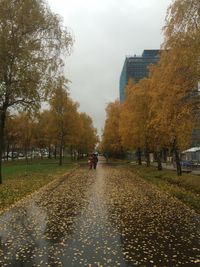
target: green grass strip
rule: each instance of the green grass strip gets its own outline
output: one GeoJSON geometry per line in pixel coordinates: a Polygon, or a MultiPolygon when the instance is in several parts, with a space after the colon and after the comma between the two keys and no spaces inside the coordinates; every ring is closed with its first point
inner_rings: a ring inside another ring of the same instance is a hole
{"type": "Polygon", "coordinates": [[[53,180],[57,177],[61,176],[66,173],[74,167],[76,166],[75,163],[68,161],[64,160],[63,165],[59,166],[57,161],[52,159],[48,159],[39,159],[29,160],[28,164],[23,160],[4,162],[3,165],[3,183],[0,187],[0,212],[7,208],[11,205],[28,195],[32,193],[53,180]]]}
{"type": "Polygon", "coordinates": [[[158,171],[155,167],[150,167],[148,168],[144,166],[130,166],[131,170],[137,173],[140,177],[153,184],[160,188],[163,191],[177,198],[188,206],[193,209],[197,212],[200,213],[200,176],[196,175],[193,175],[189,173],[187,174],[185,173],[181,176],[177,176],[176,172],[175,171],[167,170],[158,171]]]}

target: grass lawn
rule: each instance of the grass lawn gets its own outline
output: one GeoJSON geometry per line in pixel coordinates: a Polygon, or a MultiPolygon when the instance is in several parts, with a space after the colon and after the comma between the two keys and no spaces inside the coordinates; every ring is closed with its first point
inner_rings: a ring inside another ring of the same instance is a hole
{"type": "Polygon", "coordinates": [[[181,176],[177,176],[176,172],[174,171],[168,170],[156,171],[158,170],[154,167],[150,167],[148,168],[144,166],[131,166],[131,170],[138,173],[138,175],[147,181],[157,186],[162,190],[177,198],[187,205],[189,206],[199,213],[200,213],[200,176],[197,175],[193,175],[189,173],[187,175],[186,173],[181,176]]]}
{"type": "Polygon", "coordinates": [[[58,177],[67,172],[74,167],[75,167],[75,163],[71,162],[68,160],[63,160],[63,166],[59,166],[57,160],[52,159],[43,158],[45,159],[39,159],[29,160],[28,165],[25,160],[16,160],[3,163],[3,183],[0,187],[0,212],[12,204],[26,196],[35,191],[46,184],[50,182],[57,177],[58,177]]]}

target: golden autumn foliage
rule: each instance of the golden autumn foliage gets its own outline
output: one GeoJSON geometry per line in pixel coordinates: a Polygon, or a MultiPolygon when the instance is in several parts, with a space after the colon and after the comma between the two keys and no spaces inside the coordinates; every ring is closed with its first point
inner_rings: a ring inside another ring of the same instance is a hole
{"type": "Polygon", "coordinates": [[[149,77],[142,80],[139,83],[135,84],[130,80],[127,85],[126,90],[126,100],[121,106],[118,115],[120,119],[120,123],[113,123],[110,114],[107,118],[103,135],[103,144],[107,151],[112,150],[116,143],[116,140],[120,140],[121,144],[128,150],[142,149],[146,152],[150,151],[157,154],[157,159],[159,162],[159,155],[162,148],[168,148],[173,151],[177,167],[177,173],[181,175],[180,156],[180,152],[187,148],[191,143],[192,132],[195,128],[200,128],[200,98],[197,90],[197,86],[200,80],[200,4],[199,0],[175,0],[168,10],[166,18],[166,24],[164,28],[165,40],[163,44],[159,63],[155,66],[151,66],[149,77]]]}
{"type": "MultiPolygon", "coordinates": [[[[200,79],[200,66],[199,62],[200,54],[200,2],[197,0],[177,0],[169,7],[166,19],[166,24],[164,28],[165,40],[163,47],[165,51],[161,57],[158,74],[153,73],[153,76],[157,75],[159,78],[156,83],[155,90],[159,89],[161,96],[164,100],[157,116],[160,121],[161,128],[166,129],[165,131],[168,135],[169,144],[172,146],[175,156],[178,174],[181,174],[181,170],[179,152],[190,145],[192,132],[195,127],[199,127],[199,95],[197,91],[197,86],[200,79]]],[[[157,101],[153,101],[155,107],[158,103],[158,97],[156,97],[157,101]]]]}
{"type": "Polygon", "coordinates": [[[154,68],[151,74],[151,78],[153,85],[151,89],[152,102],[151,107],[152,111],[154,114],[152,121],[152,125],[155,125],[159,127],[161,133],[166,136],[167,140],[166,145],[170,145],[174,143],[175,138],[179,149],[185,149],[189,144],[191,140],[191,136],[194,124],[193,116],[194,98],[190,96],[190,92],[194,92],[193,88],[195,88],[194,86],[188,78],[185,72],[182,71],[182,65],[177,64],[176,56],[173,55],[172,51],[168,51],[163,54],[160,61],[159,66],[154,68]]]}
{"type": "Polygon", "coordinates": [[[130,81],[127,86],[126,91],[127,98],[123,106],[120,119],[120,134],[122,137],[122,142],[124,146],[128,148],[135,149],[139,147],[145,147],[145,144],[149,144],[148,138],[149,134],[149,129],[148,125],[150,117],[149,106],[150,102],[149,89],[148,79],[143,79],[139,84],[134,84],[130,81]]]}
{"type": "Polygon", "coordinates": [[[42,156],[44,151],[49,151],[49,157],[50,159],[53,152],[55,157],[57,157],[57,152],[59,152],[59,164],[62,165],[64,152],[69,153],[76,158],[78,154],[85,154],[95,149],[95,147],[98,141],[97,130],[94,128],[92,119],[85,113],[79,113],[78,108],[79,105],[71,99],[70,95],[67,89],[67,82],[65,78],[60,76],[54,84],[54,88],[52,96],[49,102],[49,109],[41,111],[37,114],[29,114],[24,112],[9,117],[6,124],[6,143],[8,147],[3,150],[10,152],[11,147],[21,152],[32,154],[32,151],[37,151],[42,156]]]}
{"type": "Polygon", "coordinates": [[[52,122],[52,115],[50,111],[51,110],[44,110],[40,112],[39,113],[37,116],[37,120],[35,138],[35,146],[40,149],[43,149],[47,147],[49,148],[52,146],[50,145],[55,145],[56,140],[55,142],[54,128],[52,122]]]}
{"type": "Polygon", "coordinates": [[[158,137],[157,142],[172,149],[175,155],[177,166],[180,164],[178,153],[190,145],[195,122],[194,112],[195,103],[198,98],[197,91],[195,94],[195,85],[191,79],[189,79],[189,75],[187,69],[185,69],[183,64],[179,60],[179,55],[174,52],[174,49],[166,52],[163,52],[158,66],[152,68],[150,78],[152,84],[150,92],[152,101],[151,102],[151,109],[152,115],[151,125],[158,137]]]}
{"type": "Polygon", "coordinates": [[[4,144],[4,131],[7,113],[12,110],[31,109],[39,109],[41,103],[48,95],[51,91],[52,87],[52,82],[57,76],[58,71],[63,67],[63,62],[62,57],[65,52],[69,52],[73,42],[71,34],[64,28],[60,17],[51,11],[45,0],[0,0],[0,183],[2,182],[1,171],[1,157],[4,144]]]}
{"type": "Polygon", "coordinates": [[[108,104],[106,110],[107,115],[104,129],[102,137],[102,142],[101,147],[102,151],[114,156],[118,156],[123,155],[123,149],[120,135],[119,130],[119,119],[121,111],[121,105],[119,101],[115,101],[108,104]]]}
{"type": "MultiPolygon", "coordinates": [[[[150,165],[149,158],[149,152],[152,145],[151,138],[152,134],[152,130],[150,126],[151,115],[150,108],[151,101],[150,92],[150,80],[146,78],[140,81],[139,83],[135,84],[130,80],[127,86],[126,91],[127,99],[123,105],[121,114],[120,119],[120,134],[122,141],[123,146],[133,150],[138,149],[139,156],[141,148],[144,149],[147,160],[147,165],[150,165]]],[[[141,163],[141,158],[137,160],[141,163]]]]}
{"type": "MultiPolygon", "coordinates": [[[[200,40],[199,38],[200,28],[200,4],[199,0],[175,0],[169,7],[167,13],[166,20],[166,24],[164,28],[165,40],[165,45],[171,48],[176,47],[180,44],[185,44],[190,41],[190,44],[193,46],[190,48],[196,47],[198,53],[200,48],[198,44],[200,40]]],[[[188,46],[184,47],[187,48],[188,46]]]]}
{"type": "Polygon", "coordinates": [[[87,153],[94,149],[97,142],[98,142],[97,133],[96,129],[93,127],[93,123],[91,118],[87,114],[83,113],[78,114],[78,104],[73,101],[70,97],[67,91],[67,87],[65,79],[62,77],[60,77],[54,91],[50,104],[51,117],[54,139],[57,140],[60,152],[60,164],[62,164],[62,155],[64,147],[69,146],[73,149],[82,154],[87,153]]]}
{"type": "Polygon", "coordinates": [[[33,146],[35,142],[36,124],[36,123],[32,117],[28,113],[22,112],[17,115],[15,115],[9,116],[7,121],[6,122],[5,133],[6,135],[5,150],[8,154],[9,151],[13,152],[17,150],[23,151],[24,155],[27,159],[27,155],[28,151],[30,151],[33,146]]]}
{"type": "Polygon", "coordinates": [[[75,131],[74,134],[75,138],[76,136],[75,144],[75,148],[77,149],[79,156],[84,155],[82,154],[87,154],[91,152],[95,149],[95,147],[99,140],[97,135],[97,131],[96,128],[94,128],[91,117],[89,116],[85,113],[80,113],[79,116],[78,122],[78,126],[75,131]]]}
{"type": "Polygon", "coordinates": [[[199,62],[200,54],[200,4],[199,0],[176,0],[168,9],[166,20],[166,24],[164,28],[165,42],[164,40],[163,48],[167,50],[173,50],[173,54],[177,56],[176,57],[177,63],[181,64],[184,72],[186,71],[189,75],[189,79],[196,85],[200,80],[200,60],[199,62]]]}
{"type": "Polygon", "coordinates": [[[77,121],[77,104],[73,102],[71,98],[70,99],[69,94],[67,91],[67,87],[66,80],[62,77],[60,77],[57,82],[54,90],[53,95],[50,101],[51,118],[51,122],[53,133],[54,139],[58,140],[60,165],[62,165],[62,159],[64,146],[66,145],[67,140],[69,137],[71,133],[72,129],[74,125],[74,121],[77,121]]]}
{"type": "Polygon", "coordinates": [[[200,128],[200,98],[197,89],[198,82],[200,82],[200,0],[175,0],[168,10],[166,18],[166,24],[164,28],[165,40],[162,46],[159,63],[155,66],[151,66],[149,77],[143,79],[139,83],[135,84],[130,80],[127,85],[126,90],[126,99],[121,108],[119,124],[110,123],[108,128],[108,121],[106,121],[104,132],[107,142],[107,148],[111,148],[115,144],[113,136],[113,132],[120,133],[119,139],[121,143],[126,149],[133,150],[140,148],[147,152],[149,151],[154,152],[159,155],[162,148],[168,148],[173,151],[177,167],[178,174],[181,174],[180,158],[180,152],[187,148],[191,143],[192,132],[195,128],[200,128]]]}

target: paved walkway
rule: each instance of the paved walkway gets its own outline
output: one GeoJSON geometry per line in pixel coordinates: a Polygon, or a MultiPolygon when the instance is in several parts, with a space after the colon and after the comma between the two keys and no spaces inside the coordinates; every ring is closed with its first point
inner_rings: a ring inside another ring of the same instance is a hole
{"type": "Polygon", "coordinates": [[[96,171],[82,167],[71,174],[54,182],[7,212],[0,217],[0,266],[21,267],[44,266],[55,267],[66,266],[64,267],[83,266],[93,267],[100,266],[121,267],[142,266],[200,266],[200,248],[199,244],[200,238],[200,216],[195,213],[178,201],[156,189],[127,170],[116,166],[111,167],[99,164],[96,171]]]}

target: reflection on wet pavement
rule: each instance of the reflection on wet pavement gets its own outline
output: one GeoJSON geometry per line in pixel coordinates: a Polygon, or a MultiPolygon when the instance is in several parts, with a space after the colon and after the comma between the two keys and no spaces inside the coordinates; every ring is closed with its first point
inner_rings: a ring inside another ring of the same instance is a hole
{"type": "Polygon", "coordinates": [[[26,267],[39,266],[59,267],[84,266],[93,267],[100,266],[121,267],[142,266],[199,266],[200,262],[199,229],[200,216],[189,209],[178,201],[151,186],[127,170],[120,168],[104,166],[99,166],[96,171],[85,168],[80,168],[65,178],[54,182],[4,214],[0,218],[0,266],[26,267]]]}

